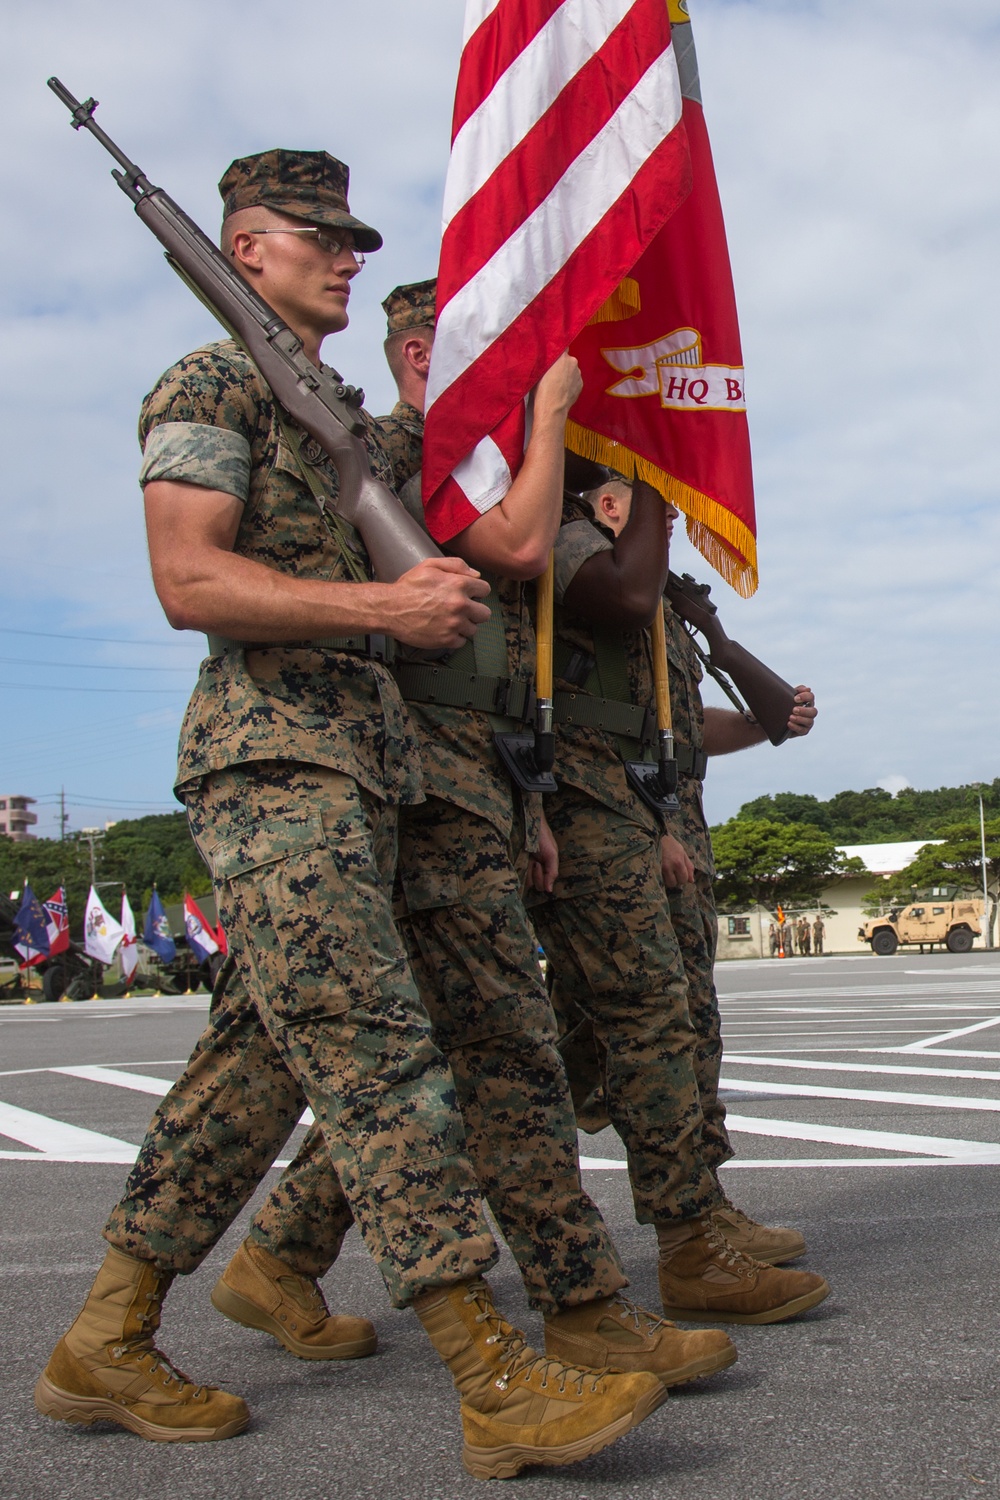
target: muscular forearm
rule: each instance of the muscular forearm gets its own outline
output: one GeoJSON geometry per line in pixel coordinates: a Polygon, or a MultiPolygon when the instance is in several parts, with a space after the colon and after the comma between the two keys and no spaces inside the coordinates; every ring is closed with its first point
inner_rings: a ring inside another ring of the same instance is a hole
{"type": "Polygon", "coordinates": [[[158,594],[171,624],[178,629],[191,629],[247,641],[277,642],[340,634],[388,631],[392,612],[390,587],[382,584],[332,583],[278,572],[251,559],[220,549],[198,553],[183,569],[173,568],[169,576],[154,577],[158,594]]]}
{"type": "Polygon", "coordinates": [[[668,572],[668,535],[664,500],[649,484],[636,480],[628,520],[617,537],[611,550],[597,553],[582,564],[566,590],[565,602],[572,611],[582,617],[631,629],[642,628],[650,623],[659,607],[668,572]]]}

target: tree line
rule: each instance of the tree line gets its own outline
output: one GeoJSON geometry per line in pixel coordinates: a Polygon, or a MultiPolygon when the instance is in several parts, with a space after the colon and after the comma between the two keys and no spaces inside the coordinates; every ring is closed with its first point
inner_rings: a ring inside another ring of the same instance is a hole
{"type": "MultiPolygon", "coordinates": [[[[155,882],[164,906],[181,901],[186,890],[196,897],[211,892],[211,880],[191,838],[184,812],[122,820],[103,832],[95,843],[96,878],[103,901],[116,916],[121,893],[113,887],[124,885],[140,923],[155,882]]],[[[81,833],[71,833],[64,840],[41,839],[21,843],[0,835],[0,888],[6,893],[23,890],[26,880],[40,900],[46,900],[60,884],[66,889],[72,935],[82,936],[85,904],[91,880],[91,853],[89,843],[81,833]]]]}
{"type": "Polygon", "coordinates": [[[869,908],[910,902],[916,892],[949,887],[975,892],[983,890],[978,799],[982,794],[985,818],[988,890],[994,913],[1000,890],[1000,778],[991,783],[930,790],[905,789],[894,795],[880,788],[843,791],[825,801],[808,794],[786,792],[758,797],[744,804],[735,817],[711,830],[718,874],[719,906],[732,910],[760,904],[768,908],[816,904],[825,886],[839,876],[865,874],[863,862],[839,854],[839,846],[919,840],[941,840],[922,849],[913,863],[890,881],[874,881],[868,897],[869,908]]]}
{"type": "MultiPolygon", "coordinates": [[[[825,801],[808,794],[785,792],[759,797],[744,804],[734,818],[712,829],[718,877],[717,897],[723,909],[736,910],[759,904],[768,907],[816,904],[824,887],[840,875],[864,874],[863,864],[838,854],[838,846],[910,840],[945,840],[921,852],[914,864],[891,882],[873,882],[871,902],[908,902],[916,888],[954,885],[964,890],[981,891],[978,795],[982,792],[986,821],[987,875],[993,908],[1000,890],[1000,777],[989,784],[929,790],[905,789],[894,796],[880,788],[842,791],[825,801]]],[[[185,890],[198,897],[211,891],[211,880],[192,842],[184,813],[121,820],[101,835],[95,849],[96,878],[108,907],[115,909],[115,884],[124,884],[137,913],[146,906],[155,881],[165,905],[180,901],[185,890]]],[[[41,900],[61,885],[66,888],[73,934],[81,932],[85,901],[91,878],[90,845],[76,832],[63,840],[40,839],[20,844],[0,835],[0,890],[21,891],[27,879],[41,900]]]]}

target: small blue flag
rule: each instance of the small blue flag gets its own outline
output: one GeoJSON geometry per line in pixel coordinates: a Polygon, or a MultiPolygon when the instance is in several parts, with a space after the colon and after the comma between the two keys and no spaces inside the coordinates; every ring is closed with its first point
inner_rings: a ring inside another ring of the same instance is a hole
{"type": "Polygon", "coordinates": [[[143,940],[165,964],[171,962],[176,957],[176,947],[162,903],[155,888],[152,893],[143,928],[143,940]]]}
{"type": "Polygon", "coordinates": [[[15,919],[13,939],[13,944],[23,960],[22,967],[28,967],[39,963],[49,956],[50,946],[47,918],[41,904],[35,896],[30,886],[26,884],[21,903],[15,919]]]}

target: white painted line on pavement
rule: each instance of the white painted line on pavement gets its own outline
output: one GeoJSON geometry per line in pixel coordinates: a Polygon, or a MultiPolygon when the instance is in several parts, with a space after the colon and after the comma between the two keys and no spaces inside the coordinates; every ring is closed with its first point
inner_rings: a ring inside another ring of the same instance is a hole
{"type": "MultiPolygon", "coordinates": [[[[95,1065],[82,1065],[51,1068],[43,1071],[79,1078],[86,1081],[125,1088],[163,1098],[172,1086],[171,1081],[157,1078],[151,1075],[143,1075],[122,1071],[118,1068],[95,1065]]],[[[315,1118],[311,1110],[306,1108],[298,1123],[307,1127],[314,1123],[315,1118]]]]}
{"type": "Polygon", "coordinates": [[[811,1124],[795,1121],[742,1116],[727,1112],[726,1125],[732,1131],[795,1140],[806,1140],[911,1153],[924,1152],[932,1156],[968,1159],[983,1159],[1000,1155],[1000,1143],[945,1138],[915,1134],[811,1124]]]}
{"type": "Polygon", "coordinates": [[[787,1083],[782,1081],[744,1080],[719,1077],[720,1087],[747,1093],[843,1100],[975,1111],[1000,1112],[1000,1101],[974,1097],[884,1090],[846,1089],[819,1085],[787,1083]]]}
{"type": "MultiPolygon", "coordinates": [[[[0,1103],[0,1134],[34,1148],[47,1155],[67,1153],[70,1160],[134,1160],[138,1148],[118,1139],[4,1103],[0,1103]]],[[[10,1157],[11,1153],[2,1151],[1,1156],[10,1157]]],[[[19,1160],[22,1153],[13,1153],[19,1160]]]]}
{"type": "Polygon", "coordinates": [[[954,1040],[964,1036],[1000,1025],[1000,1015],[963,1028],[952,1030],[911,1044],[902,1050],[911,1052],[925,1050],[938,1044],[954,1040]]]}
{"type": "Polygon", "coordinates": [[[868,1075],[916,1076],[934,1078],[966,1079],[986,1081],[1000,1081],[1000,1071],[993,1071],[879,1064],[843,1063],[802,1060],[726,1052],[725,1063],[803,1070],[858,1072],[868,1075]]]}
{"type": "Polygon", "coordinates": [[[172,1081],[152,1076],[123,1071],[116,1068],[97,1065],[81,1065],[50,1068],[51,1073],[78,1078],[86,1081],[119,1087],[163,1098],[172,1086],[172,1081]]]}
{"type": "Polygon", "coordinates": [[[1000,1152],[992,1156],[986,1155],[974,1158],[958,1157],[932,1158],[921,1157],[907,1158],[896,1157],[886,1158],[874,1157],[862,1158],[826,1159],[794,1158],[743,1160],[730,1161],[722,1164],[722,1169],[766,1169],[799,1168],[838,1169],[856,1167],[930,1167],[983,1166],[1000,1165],[1000,1152]]]}

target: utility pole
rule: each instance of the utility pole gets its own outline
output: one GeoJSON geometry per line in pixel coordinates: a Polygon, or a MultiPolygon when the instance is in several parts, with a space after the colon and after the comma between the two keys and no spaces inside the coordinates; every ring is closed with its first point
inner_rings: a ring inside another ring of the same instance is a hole
{"type": "Polygon", "coordinates": [[[60,794],[60,841],[65,841],[66,827],[68,820],[68,816],[66,812],[65,797],[65,789],[63,785],[60,794]]]}
{"type": "Polygon", "coordinates": [[[980,822],[981,846],[981,864],[984,904],[984,919],[987,950],[993,948],[988,889],[983,798],[981,788],[978,794],[980,822]]]}
{"type": "Polygon", "coordinates": [[[103,840],[104,834],[101,830],[94,828],[80,830],[80,836],[87,842],[89,847],[91,874],[91,885],[96,887],[96,846],[103,840]]]}

